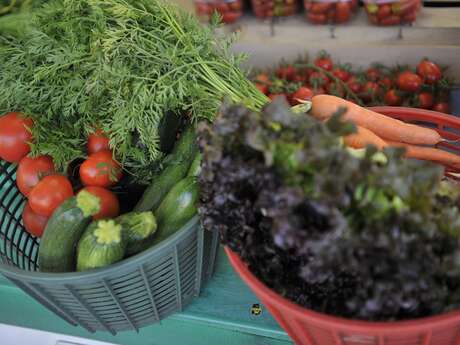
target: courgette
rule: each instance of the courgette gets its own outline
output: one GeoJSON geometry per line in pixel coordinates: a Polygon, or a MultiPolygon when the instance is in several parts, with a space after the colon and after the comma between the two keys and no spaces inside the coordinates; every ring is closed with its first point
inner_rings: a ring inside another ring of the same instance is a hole
{"type": "Polygon", "coordinates": [[[83,271],[103,267],[119,261],[124,257],[126,249],[126,240],[122,231],[122,226],[113,219],[109,219],[107,220],[98,220],[91,223],[82,235],[77,248],[77,271],[83,271]]]}
{"type": "Polygon", "coordinates": [[[155,217],[151,211],[144,212],[131,212],[120,216],[115,219],[122,226],[122,230],[126,239],[126,255],[129,256],[136,254],[148,248],[153,242],[154,236],[157,229],[157,223],[155,217]]]}
{"type": "Polygon", "coordinates": [[[176,144],[171,154],[165,160],[165,168],[146,190],[137,204],[133,210],[138,212],[155,210],[173,186],[186,176],[192,161],[198,150],[196,139],[196,135],[193,127],[189,127],[182,135],[180,139],[176,144]]]}
{"type": "Polygon", "coordinates": [[[187,176],[194,176],[196,177],[200,175],[201,171],[202,154],[199,152],[195,157],[193,161],[187,174],[187,176]]]}
{"type": "Polygon", "coordinates": [[[40,242],[38,257],[39,269],[44,272],[70,272],[75,270],[75,248],[82,234],[90,222],[91,216],[99,211],[100,206],[98,198],[90,193],[80,192],[77,197],[70,198],[65,201],[54,211],[47,224],[40,242]]]}
{"type": "Polygon", "coordinates": [[[174,186],[167,195],[155,212],[158,224],[158,231],[153,244],[159,243],[179,230],[197,213],[198,189],[198,184],[195,177],[186,177],[174,186]]]}

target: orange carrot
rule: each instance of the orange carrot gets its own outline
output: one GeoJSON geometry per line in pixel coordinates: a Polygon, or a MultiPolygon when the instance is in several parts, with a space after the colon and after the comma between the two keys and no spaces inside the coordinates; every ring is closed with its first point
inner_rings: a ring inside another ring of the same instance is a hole
{"type": "Polygon", "coordinates": [[[387,146],[386,142],[371,131],[365,128],[360,126],[356,126],[357,128],[357,132],[344,137],[344,143],[348,146],[357,149],[365,148],[368,145],[372,145],[376,146],[379,150],[383,150],[387,146]]]}
{"type": "Polygon", "coordinates": [[[404,147],[406,150],[405,157],[423,160],[427,160],[449,167],[460,169],[460,156],[443,150],[430,147],[426,147],[411,145],[403,143],[397,142],[387,142],[389,146],[398,147],[404,147]]]}
{"type": "Polygon", "coordinates": [[[311,114],[315,117],[322,121],[326,120],[333,114],[342,107],[347,109],[343,118],[371,131],[381,138],[397,142],[401,142],[410,144],[435,145],[442,141],[441,137],[435,130],[411,124],[408,124],[396,119],[383,115],[362,107],[338,97],[327,95],[313,96],[311,114]]]}

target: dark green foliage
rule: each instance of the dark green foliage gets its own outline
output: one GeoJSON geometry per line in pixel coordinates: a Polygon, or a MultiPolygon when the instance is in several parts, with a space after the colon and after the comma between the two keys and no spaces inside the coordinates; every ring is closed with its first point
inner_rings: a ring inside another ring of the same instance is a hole
{"type": "Polygon", "coordinates": [[[201,146],[204,154],[202,174],[200,180],[202,193],[200,210],[205,228],[220,231],[222,241],[240,255],[259,278],[281,294],[311,309],[345,317],[373,320],[407,319],[436,314],[456,307],[460,300],[460,267],[458,241],[460,227],[457,194],[451,190],[460,188],[455,184],[442,181],[442,168],[432,164],[413,160],[402,160],[402,150],[385,150],[386,162],[382,162],[382,155],[369,146],[363,158],[357,158],[341,145],[340,136],[353,130],[353,126],[341,122],[339,113],[324,125],[303,114],[293,115],[282,102],[274,102],[259,115],[239,106],[226,106],[213,125],[204,125],[201,129],[201,146]]]}
{"type": "Polygon", "coordinates": [[[253,109],[258,109],[266,103],[266,97],[258,91],[238,68],[242,56],[234,56],[228,51],[232,40],[218,42],[213,33],[215,26],[204,27],[191,15],[179,11],[165,0],[54,0],[46,3],[32,19],[34,29],[22,38],[0,37],[0,113],[19,109],[33,117],[35,124],[33,131],[35,141],[32,147],[32,154],[50,154],[61,169],[74,159],[85,155],[84,146],[87,134],[97,125],[110,135],[110,142],[118,158],[130,172],[149,180],[148,173],[163,156],[161,148],[170,147],[170,142],[160,143],[161,136],[165,134],[174,124],[162,119],[166,116],[181,116],[194,121],[214,118],[223,96],[228,95],[235,101],[243,102],[253,109]]]}

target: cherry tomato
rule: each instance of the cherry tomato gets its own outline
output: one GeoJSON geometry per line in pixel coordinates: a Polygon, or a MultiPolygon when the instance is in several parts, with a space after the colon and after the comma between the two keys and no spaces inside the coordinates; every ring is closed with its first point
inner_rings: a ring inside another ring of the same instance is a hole
{"type": "Polygon", "coordinates": [[[49,156],[40,156],[33,158],[25,156],[19,163],[16,175],[16,181],[18,188],[24,196],[28,196],[30,192],[39,182],[42,177],[49,175],[54,174],[55,170],[52,158],[49,156]]]}
{"type": "Polygon", "coordinates": [[[314,64],[316,66],[323,69],[328,71],[332,71],[333,67],[333,63],[329,56],[328,55],[324,55],[315,59],[314,64]]]}
{"type": "Polygon", "coordinates": [[[429,92],[421,92],[417,97],[417,103],[419,108],[426,109],[431,109],[433,105],[434,99],[433,94],[429,92]]]}
{"type": "Polygon", "coordinates": [[[347,82],[350,78],[351,76],[349,72],[339,67],[335,68],[332,73],[334,74],[333,75],[339,79],[344,82],[347,82]]]}
{"type": "Polygon", "coordinates": [[[219,2],[215,4],[216,10],[221,14],[225,13],[229,11],[229,5],[227,3],[223,2],[219,2]]]}
{"type": "Polygon", "coordinates": [[[328,11],[333,5],[333,3],[326,3],[314,2],[311,7],[310,10],[311,13],[316,14],[326,14],[328,11]]]}
{"type": "Polygon", "coordinates": [[[313,95],[313,91],[310,89],[306,87],[300,87],[292,96],[293,103],[295,104],[299,104],[302,103],[298,100],[304,101],[308,101],[312,99],[313,95]]]}
{"type": "Polygon", "coordinates": [[[404,23],[411,23],[415,22],[417,15],[416,11],[412,11],[404,15],[401,20],[404,23]]]}
{"type": "Polygon", "coordinates": [[[347,2],[338,2],[335,7],[336,11],[335,15],[334,20],[337,23],[343,23],[348,22],[351,16],[351,11],[350,4],[347,2]]]}
{"type": "Polygon", "coordinates": [[[327,16],[324,14],[320,14],[310,13],[310,11],[307,15],[307,18],[311,23],[316,24],[323,24],[327,23],[327,16]]]}
{"type": "Polygon", "coordinates": [[[258,82],[267,85],[271,84],[270,83],[270,78],[267,73],[262,72],[257,75],[255,79],[257,83],[258,82]]]}
{"type": "Polygon", "coordinates": [[[325,85],[329,83],[329,78],[323,73],[315,71],[316,72],[311,73],[309,78],[309,82],[313,87],[317,87],[325,85]]]}
{"type": "Polygon", "coordinates": [[[386,89],[390,89],[393,85],[393,81],[388,77],[383,77],[379,82],[379,83],[382,87],[386,89]]]}
{"type": "Polygon", "coordinates": [[[364,84],[363,90],[360,96],[364,101],[368,102],[373,100],[377,97],[378,97],[381,91],[380,87],[377,83],[370,81],[369,81],[364,84]]]}
{"type": "Polygon", "coordinates": [[[356,77],[352,76],[348,81],[347,84],[350,89],[353,93],[357,94],[361,92],[363,88],[363,84],[359,81],[358,81],[356,77]]]}
{"type": "Polygon", "coordinates": [[[399,88],[404,91],[411,92],[418,92],[422,84],[422,79],[417,74],[413,73],[410,71],[405,71],[401,73],[398,76],[396,81],[399,88]]]}
{"type": "Polygon", "coordinates": [[[27,202],[24,208],[22,215],[22,220],[25,228],[27,232],[36,237],[41,237],[46,226],[49,218],[38,214],[34,212],[30,206],[29,202],[27,202]]]}
{"type": "Polygon", "coordinates": [[[104,150],[106,151],[100,151],[89,156],[80,167],[80,179],[85,186],[89,186],[110,187],[117,183],[122,178],[122,171],[118,162],[113,159],[112,151],[104,150]]]}
{"type": "Polygon", "coordinates": [[[211,6],[210,6],[206,3],[201,2],[197,2],[195,3],[196,7],[196,11],[198,15],[204,15],[208,16],[212,14],[213,10],[211,6]]]}
{"type": "Polygon", "coordinates": [[[256,88],[257,88],[263,93],[267,95],[268,93],[268,87],[269,86],[265,85],[259,83],[257,83],[255,84],[256,88]]]}
{"type": "Polygon", "coordinates": [[[430,84],[434,84],[440,80],[442,76],[442,74],[441,70],[437,64],[427,59],[424,59],[418,64],[417,69],[417,73],[422,79],[425,83],[430,84]]]}
{"type": "Polygon", "coordinates": [[[56,208],[60,206],[65,200],[73,196],[73,191],[71,183],[65,176],[59,175],[50,175],[43,178],[32,190],[29,195],[29,202],[33,211],[38,214],[43,216],[50,217],[56,208]]]}
{"type": "Polygon", "coordinates": [[[392,14],[391,6],[388,4],[384,4],[380,6],[376,14],[378,20],[381,20],[388,17],[392,14]]]}
{"type": "Polygon", "coordinates": [[[97,214],[93,215],[93,219],[113,218],[119,215],[120,209],[119,201],[117,197],[114,193],[107,189],[100,187],[94,186],[90,186],[82,189],[79,193],[86,191],[90,193],[99,198],[100,202],[100,210],[97,214]]]}
{"type": "Polygon", "coordinates": [[[238,0],[239,1],[236,1],[229,3],[230,10],[231,9],[235,11],[241,11],[242,9],[242,2],[238,0]]]}
{"type": "Polygon", "coordinates": [[[11,112],[0,117],[0,158],[6,161],[17,163],[30,152],[30,147],[28,143],[32,140],[32,136],[29,130],[33,125],[32,119],[28,118],[24,118],[22,114],[17,112],[11,112]]]}
{"type": "Polygon", "coordinates": [[[380,71],[376,68],[370,67],[372,68],[367,69],[366,74],[366,76],[367,80],[376,82],[375,81],[379,80],[379,79],[381,75],[380,71]]]}
{"type": "Polygon", "coordinates": [[[92,133],[88,136],[87,150],[88,154],[92,154],[103,150],[110,150],[109,142],[109,138],[106,136],[102,130],[99,129],[92,133]]]}
{"type": "Polygon", "coordinates": [[[314,96],[319,95],[326,94],[325,89],[323,87],[319,86],[320,87],[313,88],[313,90],[314,96]]]}
{"type": "Polygon", "coordinates": [[[377,22],[381,25],[386,26],[391,26],[395,25],[400,24],[401,20],[402,19],[398,16],[396,15],[393,15],[389,16],[378,21],[380,22],[377,22]]]}
{"type": "Polygon", "coordinates": [[[286,80],[292,81],[296,74],[296,70],[292,65],[288,65],[286,66],[282,66],[277,69],[276,74],[278,78],[286,80]]]}
{"type": "Polygon", "coordinates": [[[450,111],[449,104],[446,102],[439,102],[435,104],[434,105],[432,109],[433,110],[439,112],[445,113],[449,113],[450,111]]]}
{"type": "Polygon", "coordinates": [[[400,106],[402,103],[402,99],[397,90],[393,89],[389,89],[385,94],[384,99],[385,104],[391,106],[400,106]]]}

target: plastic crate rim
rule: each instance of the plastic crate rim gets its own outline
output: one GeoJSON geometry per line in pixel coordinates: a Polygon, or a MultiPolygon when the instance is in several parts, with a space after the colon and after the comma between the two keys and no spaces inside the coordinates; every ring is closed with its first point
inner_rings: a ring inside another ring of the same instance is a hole
{"type": "Polygon", "coordinates": [[[110,275],[120,276],[120,273],[130,271],[134,267],[143,265],[147,261],[158,255],[164,250],[180,241],[189,234],[192,229],[199,225],[199,217],[197,214],[177,232],[160,243],[142,252],[106,267],[91,270],[84,272],[75,272],[51,273],[36,271],[29,271],[20,269],[0,262],[0,272],[11,278],[21,280],[30,280],[34,282],[42,281],[45,283],[49,283],[53,281],[57,282],[61,285],[65,283],[71,283],[78,279],[83,278],[87,284],[96,281],[100,281],[102,277],[110,275]]]}

